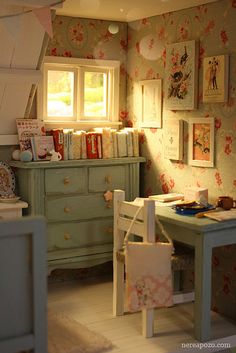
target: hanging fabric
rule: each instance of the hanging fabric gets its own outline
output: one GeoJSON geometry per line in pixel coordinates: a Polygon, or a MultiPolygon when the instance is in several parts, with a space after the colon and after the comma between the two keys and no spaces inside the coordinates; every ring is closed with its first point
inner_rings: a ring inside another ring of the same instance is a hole
{"type": "Polygon", "coordinates": [[[125,248],[126,278],[126,293],[128,310],[132,312],[144,309],[149,309],[159,307],[168,307],[173,305],[173,291],[171,263],[171,257],[173,250],[173,244],[171,239],[159,221],[157,222],[163,234],[167,239],[168,242],[164,243],[160,242],[153,243],[145,242],[132,242],[128,241],[128,238],[131,233],[133,224],[134,224],[142,207],[142,205],[137,211],[126,234],[124,241],[125,248]]]}

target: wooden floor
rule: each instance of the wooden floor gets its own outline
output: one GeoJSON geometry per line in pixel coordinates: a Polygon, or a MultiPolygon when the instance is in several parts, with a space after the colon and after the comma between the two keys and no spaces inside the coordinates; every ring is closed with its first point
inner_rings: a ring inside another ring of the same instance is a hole
{"type": "MultiPolygon", "coordinates": [[[[49,283],[49,289],[48,304],[50,308],[60,311],[81,323],[85,325],[90,329],[100,333],[113,342],[115,346],[111,353],[153,353],[174,352],[181,349],[181,343],[196,342],[193,337],[193,304],[191,303],[178,305],[174,307],[166,309],[159,309],[155,311],[155,337],[147,339],[143,338],[141,334],[141,313],[128,314],[123,316],[114,318],[112,315],[112,282],[107,279],[99,277],[99,280],[90,279],[55,283],[49,283]]],[[[226,336],[234,335],[236,331],[235,324],[212,312],[212,340],[226,336]]]]}

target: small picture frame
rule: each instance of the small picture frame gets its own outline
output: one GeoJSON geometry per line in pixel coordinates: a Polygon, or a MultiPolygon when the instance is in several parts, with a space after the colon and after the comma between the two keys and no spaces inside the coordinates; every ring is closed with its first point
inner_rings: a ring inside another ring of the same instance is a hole
{"type": "Polygon", "coordinates": [[[140,81],[141,90],[142,96],[142,113],[140,126],[144,128],[162,128],[162,79],[153,79],[151,80],[146,80],[140,81]]]}
{"type": "Polygon", "coordinates": [[[214,118],[192,118],[189,122],[189,164],[193,166],[206,167],[214,167],[214,118]]]}
{"type": "Polygon", "coordinates": [[[229,84],[228,85],[229,67],[229,55],[215,55],[217,56],[206,57],[203,61],[203,102],[227,102],[228,98],[229,84]]]}
{"type": "Polygon", "coordinates": [[[198,50],[199,44],[195,40],[183,42],[170,44],[166,46],[166,57],[165,80],[165,109],[172,110],[193,110],[197,108],[198,82],[198,50]]]}
{"type": "Polygon", "coordinates": [[[164,121],[164,126],[163,130],[164,138],[164,142],[163,146],[164,150],[164,157],[165,159],[176,160],[182,160],[183,158],[183,120],[169,118],[164,121]]]}

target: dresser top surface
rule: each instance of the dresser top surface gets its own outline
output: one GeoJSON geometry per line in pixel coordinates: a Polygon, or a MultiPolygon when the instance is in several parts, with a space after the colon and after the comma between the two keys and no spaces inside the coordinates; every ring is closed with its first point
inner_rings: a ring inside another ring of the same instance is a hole
{"type": "Polygon", "coordinates": [[[60,167],[61,168],[72,167],[95,166],[108,166],[126,164],[142,163],[146,161],[144,157],[125,157],[123,158],[100,159],[98,159],[70,160],[53,162],[49,161],[42,161],[30,162],[12,161],[8,162],[11,167],[26,169],[56,168],[60,167]]]}

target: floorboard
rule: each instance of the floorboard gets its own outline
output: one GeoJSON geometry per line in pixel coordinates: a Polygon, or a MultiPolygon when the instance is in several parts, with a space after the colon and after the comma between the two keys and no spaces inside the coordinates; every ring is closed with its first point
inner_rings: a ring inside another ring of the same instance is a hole
{"type": "MultiPolygon", "coordinates": [[[[123,316],[114,318],[112,315],[112,282],[104,278],[83,280],[54,283],[50,283],[48,287],[48,306],[67,315],[72,318],[85,325],[90,329],[100,333],[113,342],[115,348],[111,351],[114,353],[165,353],[174,352],[180,350],[182,343],[196,342],[193,336],[193,303],[183,304],[177,305],[171,308],[159,309],[155,310],[155,337],[147,339],[143,338],[141,334],[141,313],[127,314],[123,316]]],[[[227,336],[235,335],[236,331],[236,325],[225,318],[215,313],[212,313],[212,340],[227,336]]]]}

